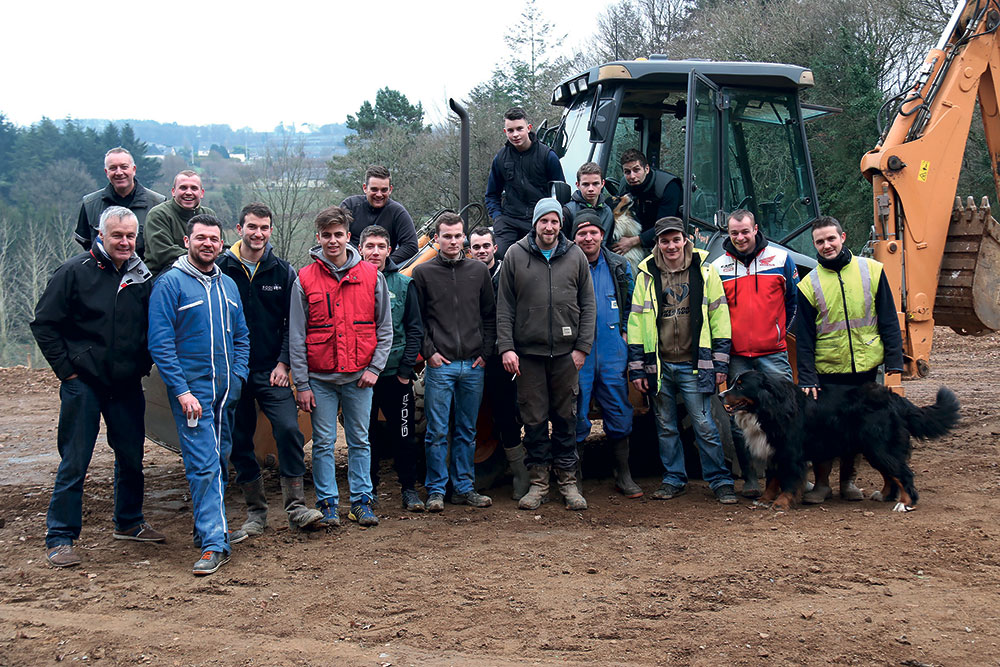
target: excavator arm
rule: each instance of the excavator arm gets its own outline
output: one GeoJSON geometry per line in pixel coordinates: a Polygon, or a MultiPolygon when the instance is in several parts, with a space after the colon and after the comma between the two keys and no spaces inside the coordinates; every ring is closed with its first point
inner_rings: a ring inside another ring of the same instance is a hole
{"type": "Polygon", "coordinates": [[[937,45],[929,52],[915,85],[905,93],[894,118],[881,137],[879,145],[863,156],[860,169],[873,186],[874,222],[871,245],[874,257],[883,264],[894,293],[904,342],[905,377],[925,376],[928,371],[934,324],[949,326],[962,334],[978,334],[1000,329],[1000,227],[991,215],[986,196],[977,207],[970,196],[964,206],[955,196],[976,101],[980,106],[995,187],[1000,192],[1000,46],[1000,5],[997,0],[970,0],[958,6],[937,45]]]}

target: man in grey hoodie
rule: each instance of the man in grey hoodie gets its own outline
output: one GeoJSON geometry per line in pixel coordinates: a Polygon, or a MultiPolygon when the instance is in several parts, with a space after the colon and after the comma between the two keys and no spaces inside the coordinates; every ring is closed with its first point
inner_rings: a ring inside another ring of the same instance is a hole
{"type": "Polygon", "coordinates": [[[300,270],[294,286],[289,318],[289,350],[292,374],[298,392],[297,401],[299,408],[311,414],[313,431],[312,461],[318,508],[324,513],[323,525],[339,526],[339,495],[335,477],[334,458],[338,407],[342,409],[348,452],[348,478],[351,502],[349,518],[363,526],[377,526],[378,519],[373,510],[373,492],[370,470],[369,420],[374,386],[388,359],[392,341],[392,323],[389,296],[385,280],[376,267],[362,259],[358,250],[349,244],[352,215],[346,208],[331,206],[319,213],[315,220],[317,245],[309,251],[314,262],[300,270]]]}

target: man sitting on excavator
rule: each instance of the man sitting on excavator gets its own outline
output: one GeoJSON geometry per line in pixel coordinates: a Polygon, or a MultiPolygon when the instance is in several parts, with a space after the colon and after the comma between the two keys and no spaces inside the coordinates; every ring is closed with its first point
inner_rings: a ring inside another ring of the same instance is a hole
{"type": "Polygon", "coordinates": [[[682,199],[682,187],[680,178],[668,172],[657,169],[651,169],[645,155],[637,149],[629,149],[622,153],[620,161],[628,191],[633,200],[632,213],[640,223],[642,231],[639,236],[623,237],[612,247],[615,253],[623,255],[631,249],[639,244],[648,251],[655,245],[654,227],[657,220],[666,217],[678,217],[682,199]]]}

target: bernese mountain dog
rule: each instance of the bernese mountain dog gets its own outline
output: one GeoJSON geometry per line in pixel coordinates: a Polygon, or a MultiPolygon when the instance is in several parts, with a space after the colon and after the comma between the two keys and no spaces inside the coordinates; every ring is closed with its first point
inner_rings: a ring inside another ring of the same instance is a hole
{"type": "Polygon", "coordinates": [[[724,405],[734,416],[746,439],[747,447],[755,458],[763,463],[767,471],[767,485],[760,502],[773,504],[773,509],[786,510],[799,498],[806,480],[807,462],[829,461],[841,457],[854,457],[860,453],[884,478],[883,490],[872,495],[873,500],[896,501],[894,511],[904,512],[915,508],[919,495],[914,485],[914,475],[908,463],[911,451],[910,436],[925,439],[938,438],[950,432],[959,421],[959,403],[954,393],[946,387],[939,388],[934,405],[919,407],[876,382],[856,386],[831,386],[820,391],[818,399],[809,398],[798,386],[783,378],[754,370],[739,375],[730,388],[720,394],[724,405]]]}

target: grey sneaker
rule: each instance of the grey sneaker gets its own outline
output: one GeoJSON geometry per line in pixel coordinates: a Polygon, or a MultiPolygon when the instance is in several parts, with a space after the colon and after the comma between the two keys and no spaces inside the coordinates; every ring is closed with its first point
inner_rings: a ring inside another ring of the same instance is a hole
{"type": "Polygon", "coordinates": [[[404,489],[401,494],[402,498],[402,505],[405,510],[412,512],[422,512],[425,510],[425,506],[417,493],[414,489],[404,489]]]}
{"type": "Polygon", "coordinates": [[[719,487],[713,491],[718,501],[722,504],[736,504],[738,500],[735,494],[734,485],[728,484],[719,487]]]}
{"type": "Polygon", "coordinates": [[[144,522],[128,530],[115,530],[113,534],[114,539],[144,542],[164,542],[166,538],[164,534],[156,530],[147,523],[144,522]]]}
{"type": "Polygon", "coordinates": [[[492,499],[488,496],[477,493],[474,489],[465,494],[453,493],[451,497],[451,503],[458,505],[469,505],[474,507],[483,508],[488,507],[492,505],[492,499]]]}
{"type": "Polygon", "coordinates": [[[223,552],[211,551],[205,551],[200,558],[194,565],[191,572],[198,577],[215,573],[221,566],[229,562],[229,555],[223,552]]]}
{"type": "Polygon", "coordinates": [[[81,559],[70,544],[59,545],[47,550],[46,557],[51,566],[61,568],[75,566],[81,564],[81,559]]]}
{"type": "Polygon", "coordinates": [[[444,508],[444,498],[443,494],[437,493],[431,493],[428,497],[426,508],[428,512],[442,512],[444,508]]]}
{"type": "Polygon", "coordinates": [[[652,495],[651,497],[656,500],[669,500],[685,493],[686,491],[686,486],[677,487],[668,483],[663,483],[652,495]]]}

